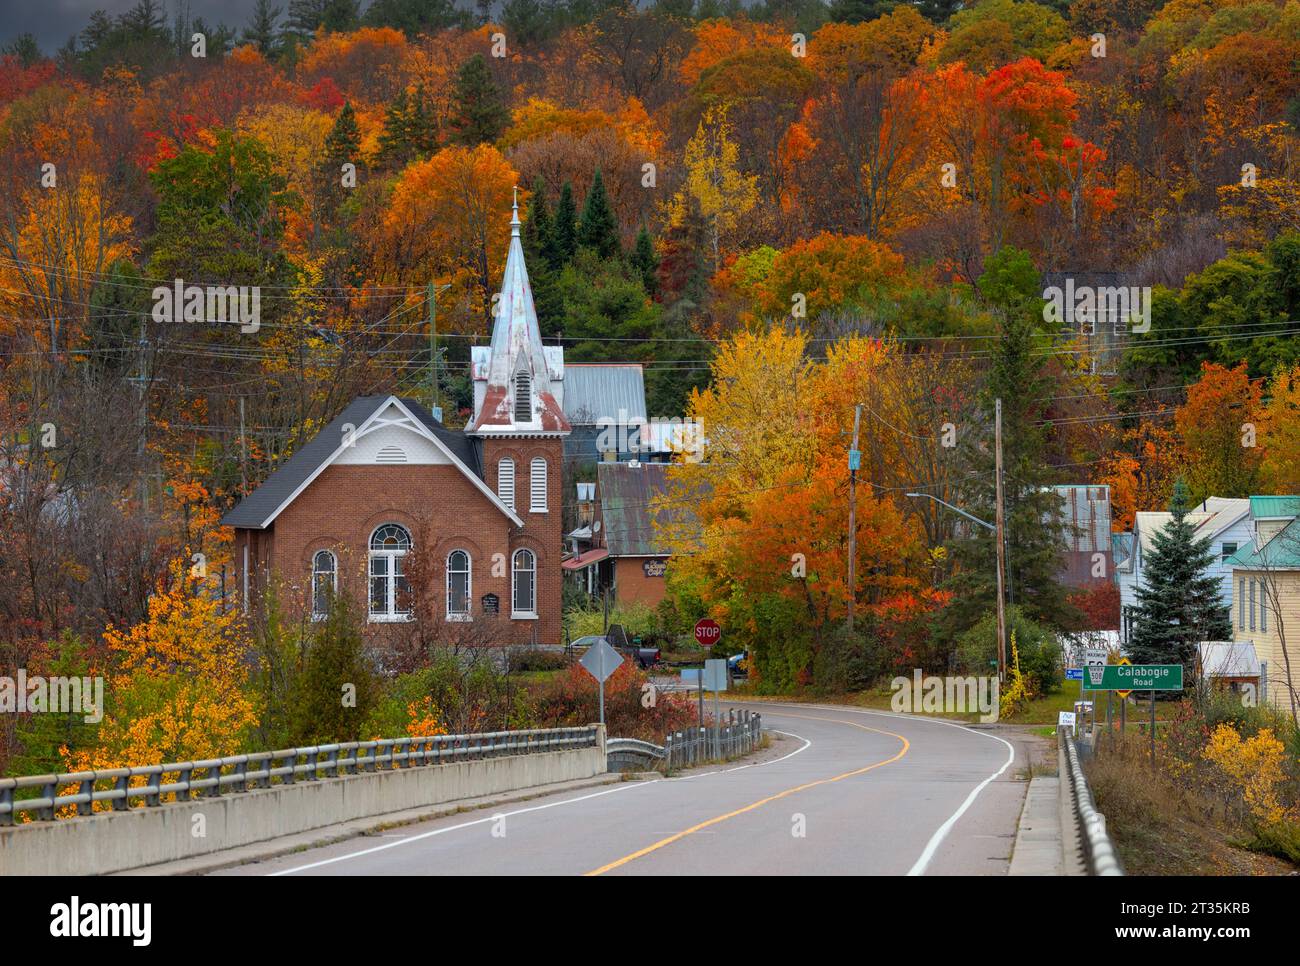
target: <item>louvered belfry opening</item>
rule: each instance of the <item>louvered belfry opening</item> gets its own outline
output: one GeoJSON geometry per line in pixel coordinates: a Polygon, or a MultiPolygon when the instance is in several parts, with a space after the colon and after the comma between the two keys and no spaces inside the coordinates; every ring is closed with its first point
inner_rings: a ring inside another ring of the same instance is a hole
{"type": "Polygon", "coordinates": [[[516,373],[515,391],[514,422],[519,423],[527,423],[532,421],[531,387],[529,374],[523,371],[516,373]]]}

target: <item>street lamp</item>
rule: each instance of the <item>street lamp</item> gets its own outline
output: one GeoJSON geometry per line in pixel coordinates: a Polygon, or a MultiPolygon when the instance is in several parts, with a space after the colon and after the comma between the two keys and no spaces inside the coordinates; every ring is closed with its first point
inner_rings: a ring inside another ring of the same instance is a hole
{"type": "Polygon", "coordinates": [[[1004,589],[1005,585],[1004,560],[1001,543],[1002,537],[999,526],[987,522],[929,493],[909,492],[904,495],[910,498],[927,498],[953,511],[972,522],[993,532],[998,542],[996,549],[997,573],[997,607],[999,674],[1000,681],[1005,682],[1006,655],[1006,637],[1004,589]]]}
{"type": "Polygon", "coordinates": [[[982,520],[963,510],[928,493],[910,492],[904,495],[910,498],[927,498],[948,508],[959,514],[969,520],[989,530],[996,530],[995,525],[982,520]]]}

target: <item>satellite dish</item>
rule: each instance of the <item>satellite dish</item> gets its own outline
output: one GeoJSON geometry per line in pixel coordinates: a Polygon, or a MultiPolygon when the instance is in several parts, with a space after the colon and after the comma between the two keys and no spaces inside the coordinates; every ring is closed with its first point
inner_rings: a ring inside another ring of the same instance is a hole
{"type": "Polygon", "coordinates": [[[592,524],[592,529],[593,533],[600,531],[601,527],[601,522],[598,520],[592,524]]]}

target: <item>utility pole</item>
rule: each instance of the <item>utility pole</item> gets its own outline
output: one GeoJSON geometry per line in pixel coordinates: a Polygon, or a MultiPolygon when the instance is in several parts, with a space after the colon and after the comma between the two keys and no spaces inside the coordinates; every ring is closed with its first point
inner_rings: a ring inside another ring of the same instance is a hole
{"type": "Polygon", "coordinates": [[[430,411],[437,415],[437,411],[439,396],[439,384],[437,362],[436,305],[436,286],[432,280],[427,285],[428,318],[430,334],[430,411]]]}
{"type": "Polygon", "coordinates": [[[247,479],[247,472],[245,428],[245,397],[241,395],[239,399],[239,409],[240,429],[239,433],[240,445],[241,491],[241,496],[248,494],[247,479]]]}
{"type": "Polygon", "coordinates": [[[856,474],[860,464],[859,432],[861,405],[855,406],[853,440],[852,447],[849,453],[849,469],[850,473],[849,488],[848,552],[847,571],[847,629],[851,634],[854,629],[856,578],[855,572],[856,552],[856,474]]]}
{"type": "Polygon", "coordinates": [[[1004,592],[1006,578],[1006,565],[1005,554],[1002,445],[1002,403],[999,397],[995,402],[995,527],[997,579],[997,606],[999,677],[1001,684],[1006,682],[1007,640],[1004,592]]]}

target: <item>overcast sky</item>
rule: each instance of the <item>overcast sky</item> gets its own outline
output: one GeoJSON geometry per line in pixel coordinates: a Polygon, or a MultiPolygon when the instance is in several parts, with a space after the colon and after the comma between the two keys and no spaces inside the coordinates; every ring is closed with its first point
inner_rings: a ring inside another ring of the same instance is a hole
{"type": "MultiPolygon", "coordinates": [[[[136,0],[0,0],[0,45],[8,43],[18,36],[30,31],[47,54],[55,51],[86,26],[91,12],[100,8],[115,17],[135,6],[136,0]]],[[[257,0],[163,0],[169,26],[179,5],[183,3],[188,7],[191,17],[198,17],[210,24],[224,23],[229,26],[242,28],[249,20],[257,0]]],[[[281,25],[289,0],[275,0],[274,5],[281,8],[281,25]]]]}

